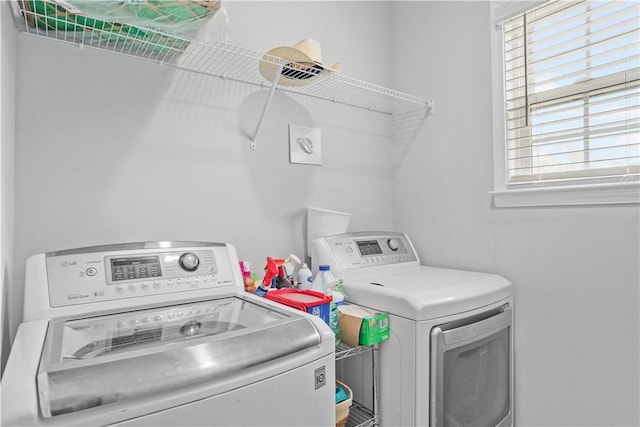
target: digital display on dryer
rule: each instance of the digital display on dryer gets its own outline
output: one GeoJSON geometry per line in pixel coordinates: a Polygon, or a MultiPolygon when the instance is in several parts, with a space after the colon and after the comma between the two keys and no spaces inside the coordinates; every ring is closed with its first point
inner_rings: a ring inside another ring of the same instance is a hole
{"type": "Polygon", "coordinates": [[[159,258],[158,256],[143,256],[140,257],[114,258],[110,260],[111,266],[111,273],[113,281],[130,280],[158,277],[162,277],[159,258]]]}
{"type": "Polygon", "coordinates": [[[361,255],[364,256],[381,254],[383,253],[378,241],[374,240],[368,240],[366,241],[358,241],[356,242],[361,255]]]}

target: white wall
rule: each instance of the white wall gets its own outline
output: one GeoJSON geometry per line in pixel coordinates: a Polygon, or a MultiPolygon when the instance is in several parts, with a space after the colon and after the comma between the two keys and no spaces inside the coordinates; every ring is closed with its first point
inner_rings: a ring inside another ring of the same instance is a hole
{"type": "Polygon", "coordinates": [[[1,202],[0,215],[0,373],[2,373],[9,354],[10,338],[11,340],[7,305],[16,288],[12,286],[13,264],[13,255],[14,217],[13,213],[14,201],[15,106],[16,36],[16,31],[13,24],[11,10],[8,2],[0,2],[0,148],[0,198],[1,202]]]}
{"type": "Polygon", "coordinates": [[[512,280],[516,290],[516,424],[522,426],[590,426],[639,425],[639,348],[640,220],[638,206],[517,209],[494,209],[488,193],[492,188],[491,82],[489,4],[485,2],[406,2],[393,5],[393,62],[396,66],[393,87],[424,97],[433,97],[436,102],[436,114],[428,119],[395,179],[394,226],[411,236],[424,262],[432,265],[497,272],[512,280]]]}
{"type": "MultiPolygon", "coordinates": [[[[392,171],[388,163],[390,121],[379,114],[327,104],[305,103],[277,93],[261,131],[256,152],[250,150],[247,134],[253,132],[266,91],[214,78],[180,72],[159,65],[25,35],[18,36],[17,150],[16,155],[16,284],[23,282],[25,257],[43,251],[107,243],[153,240],[196,240],[234,242],[240,255],[261,275],[266,256],[286,257],[290,252],[304,256],[303,226],[305,208],[311,206],[353,213],[352,229],[391,228],[392,171]],[[288,163],[288,128],[288,124],[315,125],[322,130],[323,166],[293,165],[288,163]]],[[[377,66],[381,57],[389,57],[389,4],[377,2],[226,2],[231,43],[260,51],[312,37],[322,42],[324,62],[343,61],[345,74],[388,86],[391,69],[377,66]]],[[[22,301],[18,284],[13,302],[15,320],[20,316],[22,301]]]]}
{"type": "MultiPolygon", "coordinates": [[[[375,115],[295,102],[283,96],[276,99],[255,152],[249,150],[245,132],[255,124],[257,102],[265,95],[219,80],[173,72],[168,68],[19,35],[18,40],[15,284],[22,283],[25,257],[41,251],[120,241],[167,239],[221,240],[235,242],[241,255],[260,269],[266,255],[303,254],[302,210],[309,205],[354,213],[353,230],[394,228],[409,232],[427,264],[498,272],[516,283],[517,425],[638,425],[638,300],[638,207],[560,208],[498,210],[491,207],[492,168],[489,7],[485,2],[370,2],[227,2],[232,43],[263,51],[310,36],[322,40],[325,62],[343,61],[347,75],[436,100],[436,115],[429,118],[395,178],[388,164],[387,123],[375,115]],[[323,131],[324,167],[291,165],[287,162],[287,127],[289,123],[318,125],[323,131]]],[[[14,315],[19,318],[21,288],[15,285],[14,315]]]]}

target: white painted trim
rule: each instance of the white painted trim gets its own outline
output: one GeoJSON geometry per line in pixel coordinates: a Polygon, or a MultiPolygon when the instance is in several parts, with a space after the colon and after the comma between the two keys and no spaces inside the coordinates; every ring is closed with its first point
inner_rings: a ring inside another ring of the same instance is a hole
{"type": "Polygon", "coordinates": [[[499,208],[514,207],[557,206],[607,205],[628,204],[640,204],[640,182],[625,182],[621,183],[611,183],[535,188],[501,190],[489,192],[493,198],[494,205],[499,208]]]}
{"type": "Polygon", "coordinates": [[[502,26],[496,24],[492,16],[490,24],[492,35],[491,50],[492,72],[492,86],[493,140],[493,154],[494,190],[501,191],[506,191],[506,156],[504,143],[506,129],[504,92],[503,61],[503,35],[502,26]]]}
{"type": "Polygon", "coordinates": [[[497,25],[508,19],[532,9],[537,6],[549,0],[508,0],[506,1],[492,1],[492,17],[493,23],[497,25]]]}
{"type": "MultiPolygon", "coordinates": [[[[5,234],[4,235],[5,216],[4,212],[5,194],[3,183],[3,175],[0,168],[0,200],[2,204],[0,207],[0,364],[7,356],[2,354],[4,338],[4,332],[5,326],[3,321],[4,317],[4,306],[5,288],[4,269],[6,256],[3,250],[5,234]]],[[[3,90],[2,79],[3,59],[2,50],[3,42],[2,29],[0,29],[0,165],[3,165],[3,158],[2,148],[4,143],[3,138],[3,116],[2,98],[3,90]]],[[[0,22],[2,22],[4,5],[0,4],[0,22]]],[[[0,369],[0,376],[4,369],[3,365],[0,369]]]]}

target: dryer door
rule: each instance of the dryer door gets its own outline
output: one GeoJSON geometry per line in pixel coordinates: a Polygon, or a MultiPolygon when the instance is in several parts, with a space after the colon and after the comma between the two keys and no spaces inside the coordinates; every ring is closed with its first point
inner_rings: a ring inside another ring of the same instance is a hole
{"type": "Polygon", "coordinates": [[[498,309],[461,321],[454,322],[434,328],[431,333],[431,406],[430,417],[432,426],[482,426],[491,427],[512,425],[511,370],[511,336],[512,316],[511,307],[507,304],[498,309]]]}

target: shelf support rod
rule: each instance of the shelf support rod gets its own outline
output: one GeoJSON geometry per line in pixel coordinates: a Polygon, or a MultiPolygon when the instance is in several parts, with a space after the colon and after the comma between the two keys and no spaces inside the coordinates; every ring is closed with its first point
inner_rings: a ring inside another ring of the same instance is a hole
{"type": "Polygon", "coordinates": [[[432,99],[425,102],[425,107],[424,114],[421,118],[419,122],[415,127],[410,137],[406,141],[406,145],[403,151],[397,158],[394,165],[394,170],[397,170],[410,147],[413,143],[425,122],[427,118],[431,115],[435,113],[435,101],[432,99]]]}
{"type": "Polygon", "coordinates": [[[254,151],[256,148],[256,140],[267,111],[271,102],[273,96],[278,85],[278,81],[280,77],[282,70],[284,66],[284,59],[278,65],[271,86],[268,97],[265,103],[255,130],[253,136],[250,141],[250,148],[254,151]]]}

